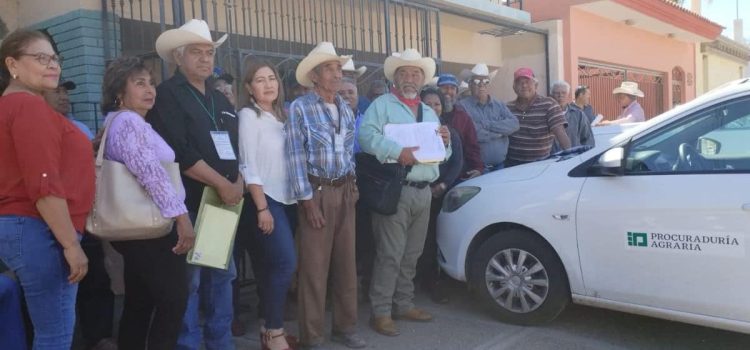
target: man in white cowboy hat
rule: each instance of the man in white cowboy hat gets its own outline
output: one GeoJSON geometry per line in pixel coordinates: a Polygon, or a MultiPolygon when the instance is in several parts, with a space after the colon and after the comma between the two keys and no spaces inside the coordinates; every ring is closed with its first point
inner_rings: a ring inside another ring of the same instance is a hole
{"type": "Polygon", "coordinates": [[[641,122],[645,121],[645,115],[643,109],[637,100],[637,97],[644,98],[644,93],[638,88],[638,84],[636,82],[624,81],[621,86],[614,89],[613,92],[620,106],[623,110],[616,120],[606,121],[602,121],[597,125],[604,125],[630,123],[641,122]]]}
{"type": "Polygon", "coordinates": [[[471,96],[461,99],[460,104],[467,112],[474,123],[485,173],[503,168],[507,153],[510,135],[519,129],[518,119],[510,112],[504,103],[490,96],[489,85],[497,70],[490,72],[488,66],[484,63],[478,63],[472,68],[469,83],[469,88],[471,92],[471,96]]]}
{"type": "MultiPolygon", "coordinates": [[[[243,184],[236,156],[237,152],[238,124],[233,107],[224,95],[206,82],[213,72],[215,50],[226,39],[226,35],[217,41],[212,40],[209,28],[205,21],[193,19],[182,26],[162,33],[156,40],[156,51],[163,60],[178,65],[174,75],[157,87],[157,95],[154,107],[147,116],[154,128],[170,144],[181,167],[188,211],[195,220],[204,187],[209,186],[216,190],[225,204],[234,205],[239,203],[243,195],[243,184]]],[[[182,329],[175,349],[200,349],[205,338],[205,349],[234,349],[231,328],[233,315],[231,282],[236,276],[235,264],[230,260],[228,271],[191,265],[187,265],[187,306],[182,319],[182,329]],[[202,330],[199,321],[199,310],[202,306],[205,316],[205,323],[202,330]]],[[[186,296],[176,295],[172,298],[183,298],[186,296]]]]}
{"type": "Polygon", "coordinates": [[[509,102],[508,107],[513,114],[517,117],[520,123],[521,128],[510,136],[506,166],[513,166],[543,159],[549,156],[556,139],[561,149],[565,150],[571,147],[570,141],[566,133],[567,122],[560,106],[553,98],[537,94],[538,82],[532,69],[524,67],[517,69],[514,73],[514,80],[513,89],[517,96],[516,100],[509,102]]]}
{"type": "MultiPolygon", "coordinates": [[[[373,212],[372,221],[376,252],[369,295],[372,307],[371,327],[379,333],[395,337],[399,332],[392,317],[415,321],[431,321],[432,315],[414,305],[414,279],[416,272],[416,264],[422,252],[428,227],[432,194],[429,185],[439,177],[438,164],[418,164],[413,152],[415,148],[400,146],[396,141],[386,138],[383,131],[386,124],[401,123],[416,123],[420,114],[424,122],[439,122],[439,118],[431,108],[421,102],[418,95],[421,88],[434,75],[436,67],[433,59],[424,57],[414,49],[407,49],[386,59],[384,65],[384,76],[395,84],[393,89],[373,102],[365,113],[358,137],[362,151],[373,155],[381,162],[396,161],[402,165],[412,167],[404,182],[398,205],[398,211],[393,215],[383,215],[373,212]]],[[[450,157],[450,134],[446,126],[442,126],[439,131],[446,148],[447,156],[450,157]]]]}
{"type": "Polygon", "coordinates": [[[359,198],[355,180],[353,154],[355,120],[352,111],[345,100],[338,94],[342,78],[342,66],[351,56],[338,56],[331,42],[321,42],[300,62],[295,73],[298,83],[313,90],[292,102],[285,126],[290,188],[293,198],[299,202],[299,229],[298,286],[300,342],[307,348],[320,349],[324,340],[325,304],[330,270],[332,276],[333,316],[332,339],[351,348],[361,348],[366,346],[365,341],[356,333],[357,319],[357,287],[355,257],[355,204],[359,198]]]}
{"type": "MultiPolygon", "coordinates": [[[[344,78],[352,80],[357,83],[359,78],[367,71],[367,66],[362,66],[355,68],[354,60],[350,58],[342,67],[343,73],[344,78]]],[[[368,108],[371,101],[367,97],[358,94],[357,98],[357,102],[356,109],[354,109],[355,113],[358,111],[362,113],[368,108]]]]}

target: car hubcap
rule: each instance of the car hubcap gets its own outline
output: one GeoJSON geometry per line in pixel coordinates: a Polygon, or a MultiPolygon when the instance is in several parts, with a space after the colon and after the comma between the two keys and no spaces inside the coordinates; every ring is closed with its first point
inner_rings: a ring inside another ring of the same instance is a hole
{"type": "Polygon", "coordinates": [[[549,289],[549,279],[545,268],[535,256],[521,249],[507,249],[499,252],[491,258],[486,268],[485,275],[486,286],[493,299],[502,307],[512,312],[519,313],[528,313],[538,308],[546,299],[549,289]]]}

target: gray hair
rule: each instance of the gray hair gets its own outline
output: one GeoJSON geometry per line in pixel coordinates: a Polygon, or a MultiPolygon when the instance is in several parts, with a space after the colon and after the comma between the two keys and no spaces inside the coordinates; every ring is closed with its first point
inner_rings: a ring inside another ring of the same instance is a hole
{"type": "Polygon", "coordinates": [[[556,81],[554,82],[553,82],[550,88],[550,91],[554,91],[556,87],[557,88],[563,88],[565,92],[570,92],[571,87],[570,84],[564,81],[556,81]]]}
{"type": "Polygon", "coordinates": [[[342,83],[349,83],[355,86],[355,88],[357,88],[357,84],[356,79],[355,79],[351,77],[343,77],[342,79],[342,83]]]}

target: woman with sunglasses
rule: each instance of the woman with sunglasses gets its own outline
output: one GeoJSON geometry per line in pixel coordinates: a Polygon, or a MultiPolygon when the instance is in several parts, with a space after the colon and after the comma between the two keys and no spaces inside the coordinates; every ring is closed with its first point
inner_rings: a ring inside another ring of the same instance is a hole
{"type": "Polygon", "coordinates": [[[0,51],[0,180],[0,258],[17,275],[23,289],[34,329],[33,349],[71,349],[75,319],[75,301],[78,284],[88,272],[88,260],[79,243],[88,213],[92,207],[95,181],[92,146],[87,136],[69,120],[50,107],[42,96],[43,91],[56,89],[60,75],[60,59],[55,53],[47,36],[38,31],[18,30],[4,39],[0,51]]]}

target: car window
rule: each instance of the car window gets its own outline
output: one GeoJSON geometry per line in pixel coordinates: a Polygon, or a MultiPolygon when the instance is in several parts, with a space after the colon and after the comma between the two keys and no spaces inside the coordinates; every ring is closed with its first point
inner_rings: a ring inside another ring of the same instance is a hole
{"type": "Polygon", "coordinates": [[[697,173],[750,171],[750,98],[744,98],[720,104],[698,111],[632,142],[626,156],[625,174],[635,175],[654,174],[697,173]]]}

